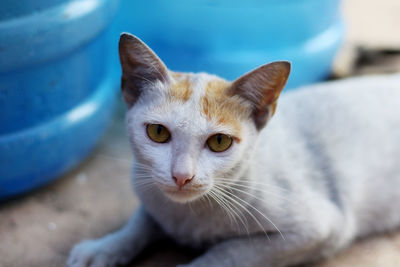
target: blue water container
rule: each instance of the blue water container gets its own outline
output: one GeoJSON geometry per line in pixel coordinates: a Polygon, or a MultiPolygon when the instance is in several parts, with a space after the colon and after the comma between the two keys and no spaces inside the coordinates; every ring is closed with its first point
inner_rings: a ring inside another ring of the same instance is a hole
{"type": "Polygon", "coordinates": [[[343,34],[343,25],[340,15],[339,0],[194,0],[190,1],[184,0],[167,1],[163,0],[139,1],[123,0],[121,9],[118,15],[118,31],[125,31],[133,33],[142,39],[153,48],[171,69],[182,71],[204,71],[217,74],[228,79],[234,79],[258,66],[274,60],[288,60],[293,63],[291,76],[287,86],[294,87],[323,79],[329,74],[334,56],[342,40],[343,34]]]}
{"type": "Polygon", "coordinates": [[[0,200],[47,183],[74,166],[87,156],[104,130],[111,113],[115,96],[118,91],[117,83],[110,67],[112,49],[108,29],[118,5],[118,0],[1,0],[0,5],[0,200]]]}

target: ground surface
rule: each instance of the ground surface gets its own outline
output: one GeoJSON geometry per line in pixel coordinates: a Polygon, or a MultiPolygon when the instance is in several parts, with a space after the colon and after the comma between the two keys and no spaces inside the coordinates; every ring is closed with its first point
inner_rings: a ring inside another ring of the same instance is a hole
{"type": "MultiPolygon", "coordinates": [[[[14,200],[0,204],[0,267],[63,266],[71,246],[82,239],[98,237],[121,226],[139,204],[131,192],[129,178],[131,156],[124,130],[121,111],[118,111],[112,126],[95,151],[86,161],[77,168],[49,186],[14,200]]],[[[398,32],[400,25],[400,1],[396,0],[345,0],[344,5],[344,13],[348,23],[348,37],[341,54],[338,58],[335,67],[338,76],[348,76],[354,74],[399,70],[400,62],[398,58],[384,54],[384,58],[373,56],[372,60],[366,60],[353,64],[357,55],[355,47],[362,46],[368,50],[386,49],[397,51],[400,47],[400,36],[398,32]]],[[[332,259],[320,263],[317,267],[345,267],[400,266],[400,231],[393,233],[370,238],[358,242],[332,259]]],[[[138,267],[151,266],[167,267],[190,261],[194,253],[165,242],[150,249],[130,266],[138,267]]]]}

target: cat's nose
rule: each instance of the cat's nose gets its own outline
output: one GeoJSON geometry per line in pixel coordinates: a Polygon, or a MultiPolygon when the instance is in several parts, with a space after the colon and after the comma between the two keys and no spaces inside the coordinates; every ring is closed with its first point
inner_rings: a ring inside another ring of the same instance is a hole
{"type": "Polygon", "coordinates": [[[178,186],[180,189],[185,185],[189,183],[194,177],[194,175],[187,173],[176,173],[172,175],[175,182],[178,186]]]}

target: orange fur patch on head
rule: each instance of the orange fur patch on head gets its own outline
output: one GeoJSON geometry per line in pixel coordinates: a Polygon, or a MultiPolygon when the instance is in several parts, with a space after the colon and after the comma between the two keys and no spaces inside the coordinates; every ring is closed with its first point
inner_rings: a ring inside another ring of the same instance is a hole
{"type": "Polygon", "coordinates": [[[170,96],[181,101],[186,102],[191,96],[193,92],[189,78],[189,77],[182,73],[174,73],[176,72],[172,73],[172,77],[174,78],[175,82],[170,86],[169,91],[170,96]]]}
{"type": "Polygon", "coordinates": [[[227,90],[230,86],[232,84],[224,80],[219,80],[215,79],[207,83],[205,90],[205,94],[201,97],[200,102],[201,107],[204,114],[209,120],[213,120],[219,124],[227,125],[233,128],[235,132],[237,139],[240,135],[241,125],[240,120],[247,118],[250,114],[250,109],[239,97],[227,95],[227,90]]]}

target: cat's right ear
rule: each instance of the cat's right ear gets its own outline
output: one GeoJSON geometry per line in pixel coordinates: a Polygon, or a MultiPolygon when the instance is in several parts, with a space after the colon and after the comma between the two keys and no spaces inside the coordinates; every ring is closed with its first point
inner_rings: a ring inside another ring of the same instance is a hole
{"type": "Polygon", "coordinates": [[[128,33],[124,33],[120,35],[119,46],[119,53],[122,70],[121,87],[123,97],[128,107],[130,107],[136,102],[140,95],[146,88],[158,82],[166,83],[169,79],[167,67],[147,45],[138,38],[128,33]]]}

